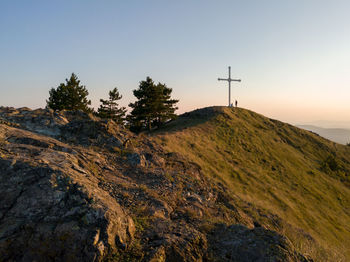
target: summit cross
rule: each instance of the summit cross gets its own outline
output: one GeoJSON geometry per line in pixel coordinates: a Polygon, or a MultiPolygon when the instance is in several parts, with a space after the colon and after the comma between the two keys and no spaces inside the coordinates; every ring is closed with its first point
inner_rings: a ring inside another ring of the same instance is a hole
{"type": "Polygon", "coordinates": [[[228,67],[229,73],[229,77],[227,79],[219,78],[218,77],[218,81],[228,81],[229,87],[229,105],[227,106],[231,107],[232,106],[231,103],[231,82],[233,81],[237,82],[241,82],[241,79],[232,79],[231,76],[231,68],[230,66],[228,67]]]}

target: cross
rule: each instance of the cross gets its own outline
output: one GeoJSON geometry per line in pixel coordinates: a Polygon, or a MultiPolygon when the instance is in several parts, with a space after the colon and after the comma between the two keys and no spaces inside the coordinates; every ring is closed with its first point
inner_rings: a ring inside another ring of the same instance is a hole
{"type": "Polygon", "coordinates": [[[241,82],[241,79],[231,79],[231,68],[230,66],[228,67],[229,73],[229,77],[227,79],[219,78],[218,77],[218,81],[228,81],[229,87],[229,105],[227,106],[231,107],[231,83],[232,81],[241,82]]]}

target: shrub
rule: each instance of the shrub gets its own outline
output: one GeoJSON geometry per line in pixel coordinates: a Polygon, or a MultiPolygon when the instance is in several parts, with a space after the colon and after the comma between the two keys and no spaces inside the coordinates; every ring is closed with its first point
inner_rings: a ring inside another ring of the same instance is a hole
{"type": "Polygon", "coordinates": [[[335,156],[331,155],[330,155],[323,161],[322,165],[322,169],[327,172],[330,171],[338,171],[340,169],[340,165],[338,160],[337,160],[335,156]]]}

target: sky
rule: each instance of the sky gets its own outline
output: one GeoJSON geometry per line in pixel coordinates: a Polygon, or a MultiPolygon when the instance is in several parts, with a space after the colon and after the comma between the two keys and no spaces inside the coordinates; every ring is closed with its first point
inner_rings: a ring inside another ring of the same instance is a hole
{"type": "Polygon", "coordinates": [[[55,88],[74,72],[87,88],[94,107],[98,107],[100,98],[107,98],[109,90],[117,87],[123,96],[121,104],[126,106],[135,100],[132,91],[138,87],[139,82],[149,76],[156,82],[164,83],[173,89],[172,97],[180,100],[178,113],[213,105],[228,105],[228,83],[218,81],[217,77],[226,78],[231,65],[232,77],[241,78],[242,83],[232,83],[232,100],[239,100],[237,105],[276,119],[294,124],[314,123],[329,123],[337,127],[350,126],[350,1],[332,0],[191,0],[152,0],[136,1],[48,0],[0,0],[0,105],[18,107],[26,106],[32,108],[45,107],[50,88],[55,88]]]}

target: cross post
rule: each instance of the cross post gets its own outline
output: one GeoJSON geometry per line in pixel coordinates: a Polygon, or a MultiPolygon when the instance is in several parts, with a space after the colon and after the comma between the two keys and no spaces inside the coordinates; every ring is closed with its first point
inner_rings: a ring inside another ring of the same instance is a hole
{"type": "Polygon", "coordinates": [[[229,71],[229,75],[227,79],[219,78],[218,77],[218,81],[228,81],[229,87],[229,93],[228,102],[229,102],[228,106],[231,107],[231,83],[232,81],[241,82],[241,79],[232,79],[231,76],[231,68],[229,65],[228,69],[229,71]]]}

